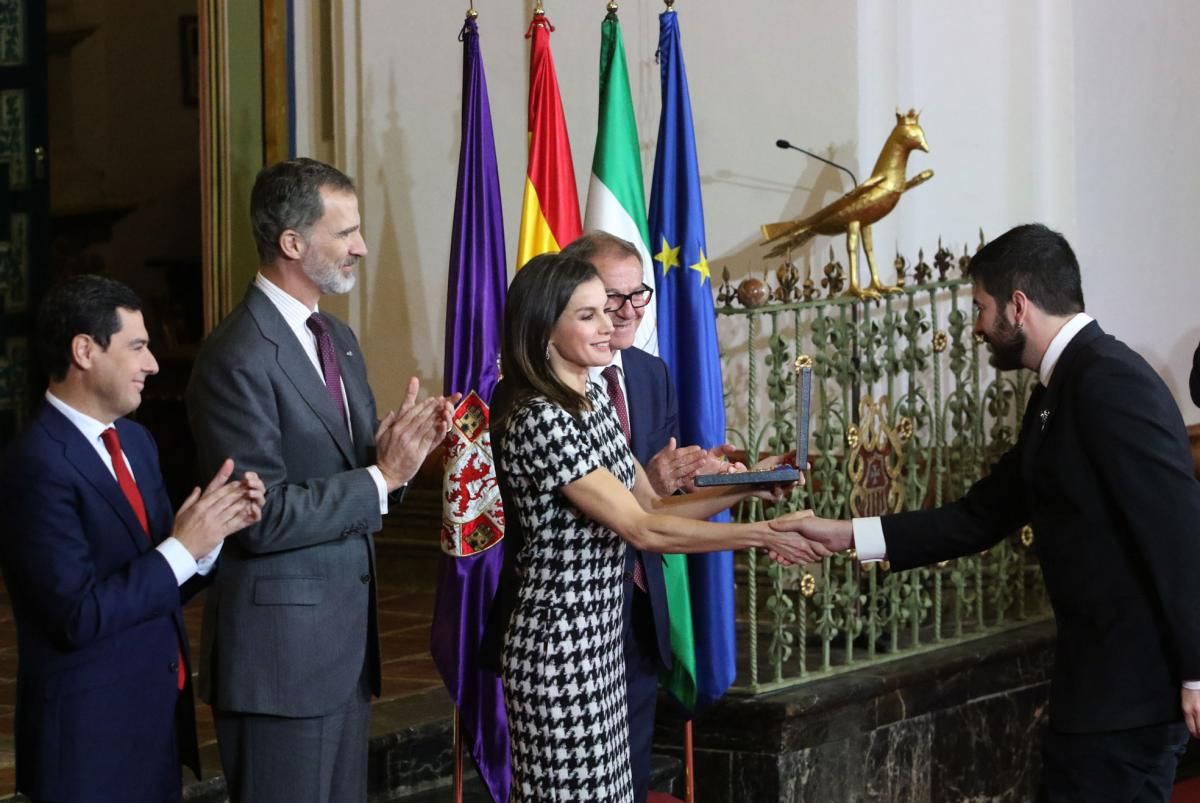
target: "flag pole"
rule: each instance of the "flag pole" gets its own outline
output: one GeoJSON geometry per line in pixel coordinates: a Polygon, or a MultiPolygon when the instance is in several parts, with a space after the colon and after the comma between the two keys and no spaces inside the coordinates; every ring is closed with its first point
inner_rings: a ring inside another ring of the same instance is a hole
{"type": "Polygon", "coordinates": [[[693,733],[693,721],[689,719],[684,722],[684,791],[686,803],[695,803],[694,778],[693,733]]]}
{"type": "Polygon", "coordinates": [[[454,710],[453,727],[454,773],[454,803],[463,803],[463,747],[461,725],[461,716],[459,707],[455,706],[454,710]]]}

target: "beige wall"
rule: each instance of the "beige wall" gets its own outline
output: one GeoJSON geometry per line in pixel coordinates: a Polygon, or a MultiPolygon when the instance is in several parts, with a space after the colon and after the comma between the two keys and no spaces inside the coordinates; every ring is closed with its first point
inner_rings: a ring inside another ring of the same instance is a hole
{"type": "MultiPolygon", "coordinates": [[[[772,144],[781,136],[845,162],[864,178],[900,107],[917,106],[932,152],[912,155],[910,173],[931,167],[938,175],[908,196],[875,234],[882,264],[889,267],[897,246],[904,254],[933,250],[940,235],[957,247],[1031,219],[1061,227],[1080,252],[1089,307],[1107,328],[1146,354],[1175,391],[1189,423],[1200,417],[1186,397],[1186,375],[1199,333],[1195,276],[1178,238],[1200,204],[1200,189],[1186,171],[1186,153],[1200,138],[1193,42],[1200,31],[1200,8],[1155,0],[1131,10],[1116,0],[907,1],[837,0],[792,2],[685,0],[678,5],[696,124],[711,263],[738,276],[761,269],[757,224],[802,214],[831,200],[845,188],[840,173],[772,144]]],[[[301,150],[335,160],[359,179],[370,256],[360,286],[350,298],[332,302],[360,331],[381,405],[397,403],[408,374],[440,386],[447,267],[459,130],[462,4],[351,0],[298,1],[301,31],[301,150]]],[[[514,252],[524,170],[528,3],[477,1],[495,130],[510,260],[514,252]]],[[[598,39],[605,2],[546,0],[555,31],[552,40],[580,189],[585,193],[596,123],[598,39]]],[[[657,2],[624,2],[620,10],[647,180],[651,173],[658,117],[657,2]]],[[[832,241],[820,237],[801,258],[823,261],[832,241]]]]}

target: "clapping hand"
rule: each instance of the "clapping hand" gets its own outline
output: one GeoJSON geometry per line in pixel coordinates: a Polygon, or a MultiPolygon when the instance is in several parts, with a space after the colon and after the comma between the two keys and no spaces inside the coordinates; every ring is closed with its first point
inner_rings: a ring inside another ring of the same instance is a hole
{"type": "Polygon", "coordinates": [[[434,396],[418,401],[420,390],[419,380],[414,376],[409,383],[405,400],[399,409],[390,411],[379,424],[375,438],[377,453],[377,465],[384,477],[389,491],[394,491],[409,482],[429,454],[445,437],[452,425],[454,409],[462,396],[458,392],[446,397],[434,396]]]}
{"type": "Polygon", "coordinates": [[[198,560],[212,551],[228,536],[260,520],[265,499],[265,487],[256,473],[248,471],[240,481],[230,481],[234,468],[233,459],[226,459],[203,491],[198,487],[194,488],[177,512],[171,534],[177,540],[198,560]]]}

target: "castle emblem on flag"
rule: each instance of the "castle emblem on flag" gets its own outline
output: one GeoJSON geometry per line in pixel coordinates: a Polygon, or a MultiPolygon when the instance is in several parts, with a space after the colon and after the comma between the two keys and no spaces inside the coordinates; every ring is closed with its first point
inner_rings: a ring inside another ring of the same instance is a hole
{"type": "Polygon", "coordinates": [[[441,547],[446,554],[456,557],[464,557],[480,553],[496,545],[503,539],[504,515],[490,442],[488,406],[472,390],[456,408],[447,442],[443,491],[443,520],[441,534],[441,547]]]}

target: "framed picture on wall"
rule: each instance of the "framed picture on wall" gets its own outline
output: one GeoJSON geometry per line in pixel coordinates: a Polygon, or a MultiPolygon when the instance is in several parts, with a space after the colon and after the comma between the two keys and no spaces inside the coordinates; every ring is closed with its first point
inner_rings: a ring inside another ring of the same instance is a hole
{"type": "Polygon", "coordinates": [[[198,19],[197,15],[182,15],[179,20],[181,67],[181,80],[183,104],[188,107],[198,107],[199,93],[199,42],[198,19]]]}

